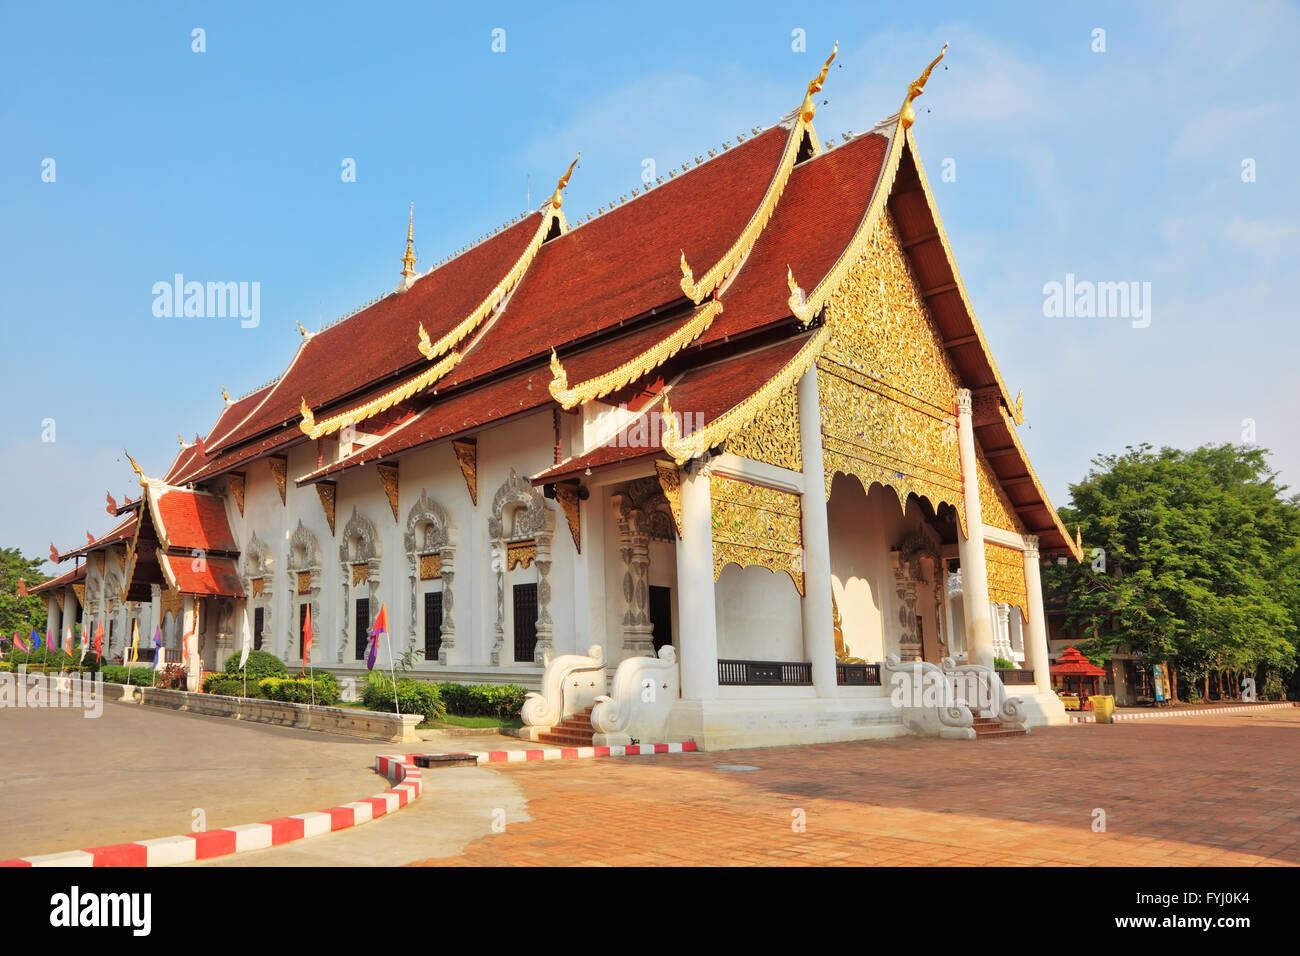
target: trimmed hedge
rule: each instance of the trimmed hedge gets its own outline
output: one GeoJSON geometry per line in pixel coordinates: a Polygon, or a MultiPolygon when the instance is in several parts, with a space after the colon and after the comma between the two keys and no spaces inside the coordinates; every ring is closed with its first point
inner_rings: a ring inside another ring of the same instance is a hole
{"type": "MultiPolygon", "coordinates": [[[[426,721],[440,720],[447,712],[437,685],[408,678],[399,678],[396,683],[401,713],[406,714],[421,713],[426,721]]],[[[362,701],[368,710],[381,712],[395,712],[393,684],[387,676],[381,679],[373,674],[367,681],[362,691],[362,701]]]]}
{"type": "Polygon", "coordinates": [[[314,698],[316,705],[331,706],[339,702],[341,695],[341,689],[336,678],[326,672],[313,677],[265,678],[258,682],[258,686],[263,696],[269,699],[295,703],[313,703],[313,683],[315,687],[314,698]]]}
{"type": "Polygon", "coordinates": [[[465,685],[453,683],[443,683],[436,685],[448,713],[465,716],[519,717],[527,692],[526,688],[514,684],[498,685],[465,685]]]}
{"type": "Polygon", "coordinates": [[[135,686],[152,686],[157,678],[149,664],[130,666],[122,665],[109,665],[102,668],[102,675],[105,682],[125,684],[129,683],[135,686]]]}
{"type": "MultiPolygon", "coordinates": [[[[270,653],[254,650],[249,653],[246,670],[250,684],[267,677],[288,677],[288,672],[285,663],[270,653]]],[[[230,655],[225,662],[224,669],[227,674],[242,674],[240,663],[241,651],[230,655]]]]}

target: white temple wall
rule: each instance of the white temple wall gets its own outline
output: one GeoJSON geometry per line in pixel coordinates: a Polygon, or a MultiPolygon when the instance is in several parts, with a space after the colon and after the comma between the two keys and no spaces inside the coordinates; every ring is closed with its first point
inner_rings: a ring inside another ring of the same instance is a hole
{"type": "Polygon", "coordinates": [[[800,596],[788,575],[756,566],[743,568],[729,563],[715,583],[718,654],[720,659],[784,661],[804,661],[800,596]]]}

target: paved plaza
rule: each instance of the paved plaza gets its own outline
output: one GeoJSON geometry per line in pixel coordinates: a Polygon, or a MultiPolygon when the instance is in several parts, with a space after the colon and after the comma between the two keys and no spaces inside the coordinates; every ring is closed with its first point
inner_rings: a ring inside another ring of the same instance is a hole
{"type": "MultiPolygon", "coordinates": [[[[212,861],[205,865],[825,865],[1300,865],[1300,708],[1241,714],[1041,729],[1026,737],[960,743],[909,737],[890,741],[645,757],[573,759],[429,771],[423,797],[407,809],[354,830],[212,861]]],[[[100,720],[84,720],[76,710],[4,711],[0,723],[5,759],[0,778],[0,859],[189,832],[194,808],[204,808],[209,829],[326,807],[375,792],[379,780],[370,768],[377,753],[526,746],[508,738],[448,738],[406,747],[111,703],[100,720]]]]}

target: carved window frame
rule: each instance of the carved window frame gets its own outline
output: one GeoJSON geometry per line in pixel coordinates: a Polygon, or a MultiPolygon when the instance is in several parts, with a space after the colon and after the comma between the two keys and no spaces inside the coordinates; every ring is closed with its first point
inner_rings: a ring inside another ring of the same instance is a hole
{"type": "Polygon", "coordinates": [[[304,572],[310,575],[308,598],[314,630],[319,626],[322,561],[322,551],[317,536],[307,528],[300,519],[290,537],[286,561],[292,612],[287,615],[289,627],[283,634],[285,641],[278,654],[288,663],[290,651],[294,646],[295,638],[292,629],[299,626],[299,608],[303,600],[296,583],[298,574],[304,572]],[[300,549],[304,558],[297,557],[300,549]]]}
{"type": "MultiPolygon", "coordinates": [[[[488,522],[489,552],[496,583],[496,602],[495,643],[491,652],[491,663],[496,666],[513,664],[513,632],[510,633],[510,660],[506,660],[507,615],[506,611],[507,585],[516,580],[508,568],[508,548],[511,543],[532,540],[535,545],[535,557],[531,566],[536,572],[538,595],[537,641],[534,653],[534,663],[542,663],[553,650],[554,624],[551,615],[551,586],[549,580],[556,518],[541,492],[512,470],[494,496],[488,522]]],[[[517,583],[526,583],[521,574],[517,583]]]]}
{"type": "MultiPolygon", "coordinates": [[[[343,665],[346,651],[352,644],[352,632],[351,622],[355,600],[353,593],[355,586],[353,579],[354,568],[365,565],[367,569],[367,593],[370,621],[366,622],[367,631],[372,624],[380,606],[382,563],[382,542],[374,523],[354,506],[351,515],[340,536],[339,551],[342,604],[340,631],[336,652],[336,662],[343,665]],[[354,540],[358,542],[354,553],[351,545],[354,540]]],[[[313,621],[317,615],[313,607],[313,621]]]]}
{"type": "Polygon", "coordinates": [[[410,648],[423,647],[422,631],[418,626],[421,615],[420,598],[426,587],[421,577],[421,558],[437,554],[441,561],[440,577],[443,600],[443,615],[439,655],[436,661],[423,661],[427,665],[447,665],[451,651],[455,649],[454,600],[455,557],[457,541],[457,534],[445,509],[422,488],[420,496],[408,513],[404,543],[407,557],[410,598],[408,641],[410,648]]]}

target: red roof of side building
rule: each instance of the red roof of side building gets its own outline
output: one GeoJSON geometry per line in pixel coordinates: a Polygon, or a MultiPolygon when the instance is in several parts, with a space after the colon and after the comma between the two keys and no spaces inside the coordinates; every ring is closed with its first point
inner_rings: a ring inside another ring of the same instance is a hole
{"type": "Polygon", "coordinates": [[[98,538],[92,543],[88,543],[78,548],[59,553],[60,561],[86,554],[95,550],[133,538],[135,534],[138,520],[138,511],[128,515],[125,519],[106,534],[98,538]]]}
{"type": "Polygon", "coordinates": [[[174,582],[179,593],[203,596],[223,596],[239,598],[244,596],[235,561],[229,558],[215,557],[197,558],[160,553],[159,559],[166,567],[168,579],[174,582]]]}
{"type": "Polygon", "coordinates": [[[84,581],[86,575],[87,565],[83,563],[72,569],[28,590],[29,595],[72,585],[84,581]]]}
{"type": "Polygon", "coordinates": [[[156,531],[168,548],[196,551],[238,553],[238,546],[230,529],[224,500],[218,496],[165,486],[161,493],[151,493],[150,500],[156,531]]]}

